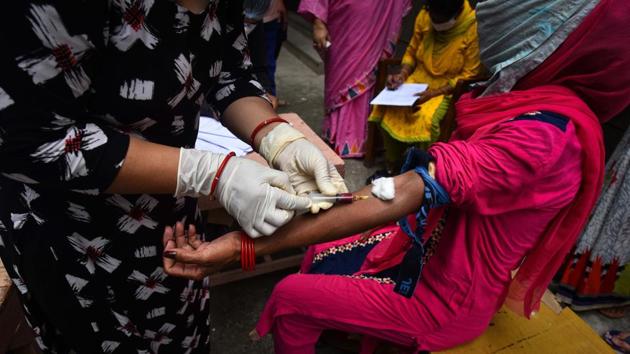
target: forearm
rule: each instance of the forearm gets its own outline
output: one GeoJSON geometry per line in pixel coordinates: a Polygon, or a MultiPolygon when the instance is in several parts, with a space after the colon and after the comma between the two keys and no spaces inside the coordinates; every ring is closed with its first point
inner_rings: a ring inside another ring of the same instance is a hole
{"type": "Polygon", "coordinates": [[[403,76],[405,80],[410,76],[414,69],[413,66],[412,66],[408,64],[402,64],[400,72],[403,76]]]}
{"type": "Polygon", "coordinates": [[[142,193],[165,194],[173,194],[176,189],[180,149],[173,147],[148,142],[131,136],[128,150],[122,166],[117,176],[110,187],[106,191],[106,193],[135,194],[142,193]]]}
{"type": "Polygon", "coordinates": [[[440,87],[433,90],[431,90],[431,97],[435,97],[443,95],[449,95],[453,93],[454,89],[453,87],[452,87],[448,84],[445,85],[440,87]]]}
{"type": "MultiPolygon", "coordinates": [[[[180,154],[181,149],[154,143],[131,137],[129,147],[124,162],[117,176],[112,184],[105,192],[110,193],[134,193],[174,194],[177,186],[177,178],[180,154]]],[[[224,114],[224,124],[243,140],[248,141],[251,133],[259,123],[276,115],[269,102],[259,97],[246,97],[237,100],[228,107],[224,114]]],[[[265,134],[278,123],[268,125],[260,131],[254,144],[257,148],[265,134]]]]}
{"type": "MultiPolygon", "coordinates": [[[[291,222],[280,229],[272,236],[255,240],[255,250],[257,255],[265,255],[274,253],[282,250],[335,240],[355,234],[396,220],[417,210],[422,202],[424,184],[422,180],[414,171],[395,177],[396,197],[393,201],[383,201],[374,197],[346,205],[339,205],[319,214],[297,216],[291,222]]],[[[371,186],[367,186],[355,193],[359,195],[370,195],[371,186]]]]}
{"type": "Polygon", "coordinates": [[[252,132],[259,124],[268,119],[277,116],[277,114],[269,102],[260,97],[244,97],[235,101],[224,111],[222,122],[226,127],[242,140],[247,142],[253,145],[254,149],[258,150],[261,141],[264,136],[275,127],[278,123],[269,124],[259,131],[254,142],[249,141],[252,132]]]}

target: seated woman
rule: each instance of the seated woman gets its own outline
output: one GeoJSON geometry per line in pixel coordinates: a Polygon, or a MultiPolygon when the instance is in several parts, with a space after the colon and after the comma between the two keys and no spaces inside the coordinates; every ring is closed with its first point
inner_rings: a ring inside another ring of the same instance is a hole
{"type": "MultiPolygon", "coordinates": [[[[414,169],[395,178],[397,197],[390,203],[373,198],[345,206],[337,206],[320,215],[298,217],[271,237],[255,240],[253,250],[260,256],[287,248],[334,240],[378,226],[369,233],[312,248],[300,273],[288,276],[276,286],[256,328],[257,337],[273,332],[276,353],[314,353],[314,346],[323,330],[332,329],[361,334],[366,338],[362,352],[370,352],[377,340],[392,342],[411,351],[445,349],[473,339],[484,331],[494,314],[504,304],[527,317],[538,308],[542,294],[573,245],[596,200],[603,182],[604,154],[600,123],[616,115],[630,103],[630,74],[622,69],[630,66],[630,42],[622,29],[630,12],[630,3],[623,0],[609,0],[574,2],[557,1],[544,12],[532,12],[517,6],[513,12],[506,3],[531,6],[534,0],[479,3],[480,31],[498,31],[494,40],[487,43],[485,64],[495,72],[487,87],[499,94],[476,97],[466,95],[457,103],[457,128],[449,142],[435,144],[425,153],[415,150],[406,167],[414,169]],[[512,30],[521,31],[514,22],[527,28],[551,15],[556,22],[553,42],[543,37],[527,38],[527,48],[519,48],[521,37],[507,36],[512,30]],[[423,216],[443,195],[446,191],[450,205],[430,210],[426,221],[423,216]],[[435,163],[435,178],[426,173],[431,160],[435,163]],[[419,219],[404,217],[420,208],[419,219]],[[494,11],[502,4],[508,7],[505,11],[494,11]],[[531,67],[533,72],[523,72],[522,67],[531,67]],[[509,54],[519,52],[519,61],[509,54]],[[402,217],[398,225],[388,224],[402,217]]],[[[165,271],[170,275],[201,278],[223,265],[251,255],[250,241],[233,232],[207,244],[198,240],[191,229],[187,238],[180,224],[175,230],[165,230],[165,271]]]]}
{"type": "Polygon", "coordinates": [[[389,173],[400,170],[403,152],[412,144],[425,148],[439,137],[439,124],[450,104],[450,96],[458,80],[474,78],[480,74],[479,48],[475,12],[470,6],[467,0],[428,0],[425,8],[421,10],[416,19],[413,35],[404,55],[400,73],[388,77],[388,88],[396,89],[403,83],[428,83],[428,90],[418,94],[419,98],[414,108],[387,106],[375,106],[368,121],[379,122],[383,129],[386,162],[389,173]]]}

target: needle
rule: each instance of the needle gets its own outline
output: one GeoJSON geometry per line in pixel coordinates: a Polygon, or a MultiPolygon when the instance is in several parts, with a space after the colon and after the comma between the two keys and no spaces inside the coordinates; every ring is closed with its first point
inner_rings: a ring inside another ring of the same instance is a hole
{"type": "Polygon", "coordinates": [[[368,199],[369,196],[354,195],[351,193],[343,193],[332,196],[325,195],[318,193],[313,192],[308,195],[308,198],[317,203],[319,202],[340,203],[351,203],[355,201],[368,199]]]}

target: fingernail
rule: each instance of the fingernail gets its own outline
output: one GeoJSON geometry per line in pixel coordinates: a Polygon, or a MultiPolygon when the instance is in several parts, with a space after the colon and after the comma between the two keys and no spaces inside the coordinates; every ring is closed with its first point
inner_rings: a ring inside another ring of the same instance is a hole
{"type": "Polygon", "coordinates": [[[163,257],[171,259],[175,259],[176,255],[176,251],[164,251],[163,253],[163,257]]]}

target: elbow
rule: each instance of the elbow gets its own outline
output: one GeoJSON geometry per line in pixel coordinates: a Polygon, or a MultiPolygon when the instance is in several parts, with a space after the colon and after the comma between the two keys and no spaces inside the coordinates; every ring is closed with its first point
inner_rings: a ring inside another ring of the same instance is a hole
{"type": "Polygon", "coordinates": [[[412,212],[418,209],[422,203],[424,191],[424,183],[421,177],[415,171],[409,171],[395,177],[395,185],[397,193],[398,202],[402,205],[406,212],[412,212]]]}

